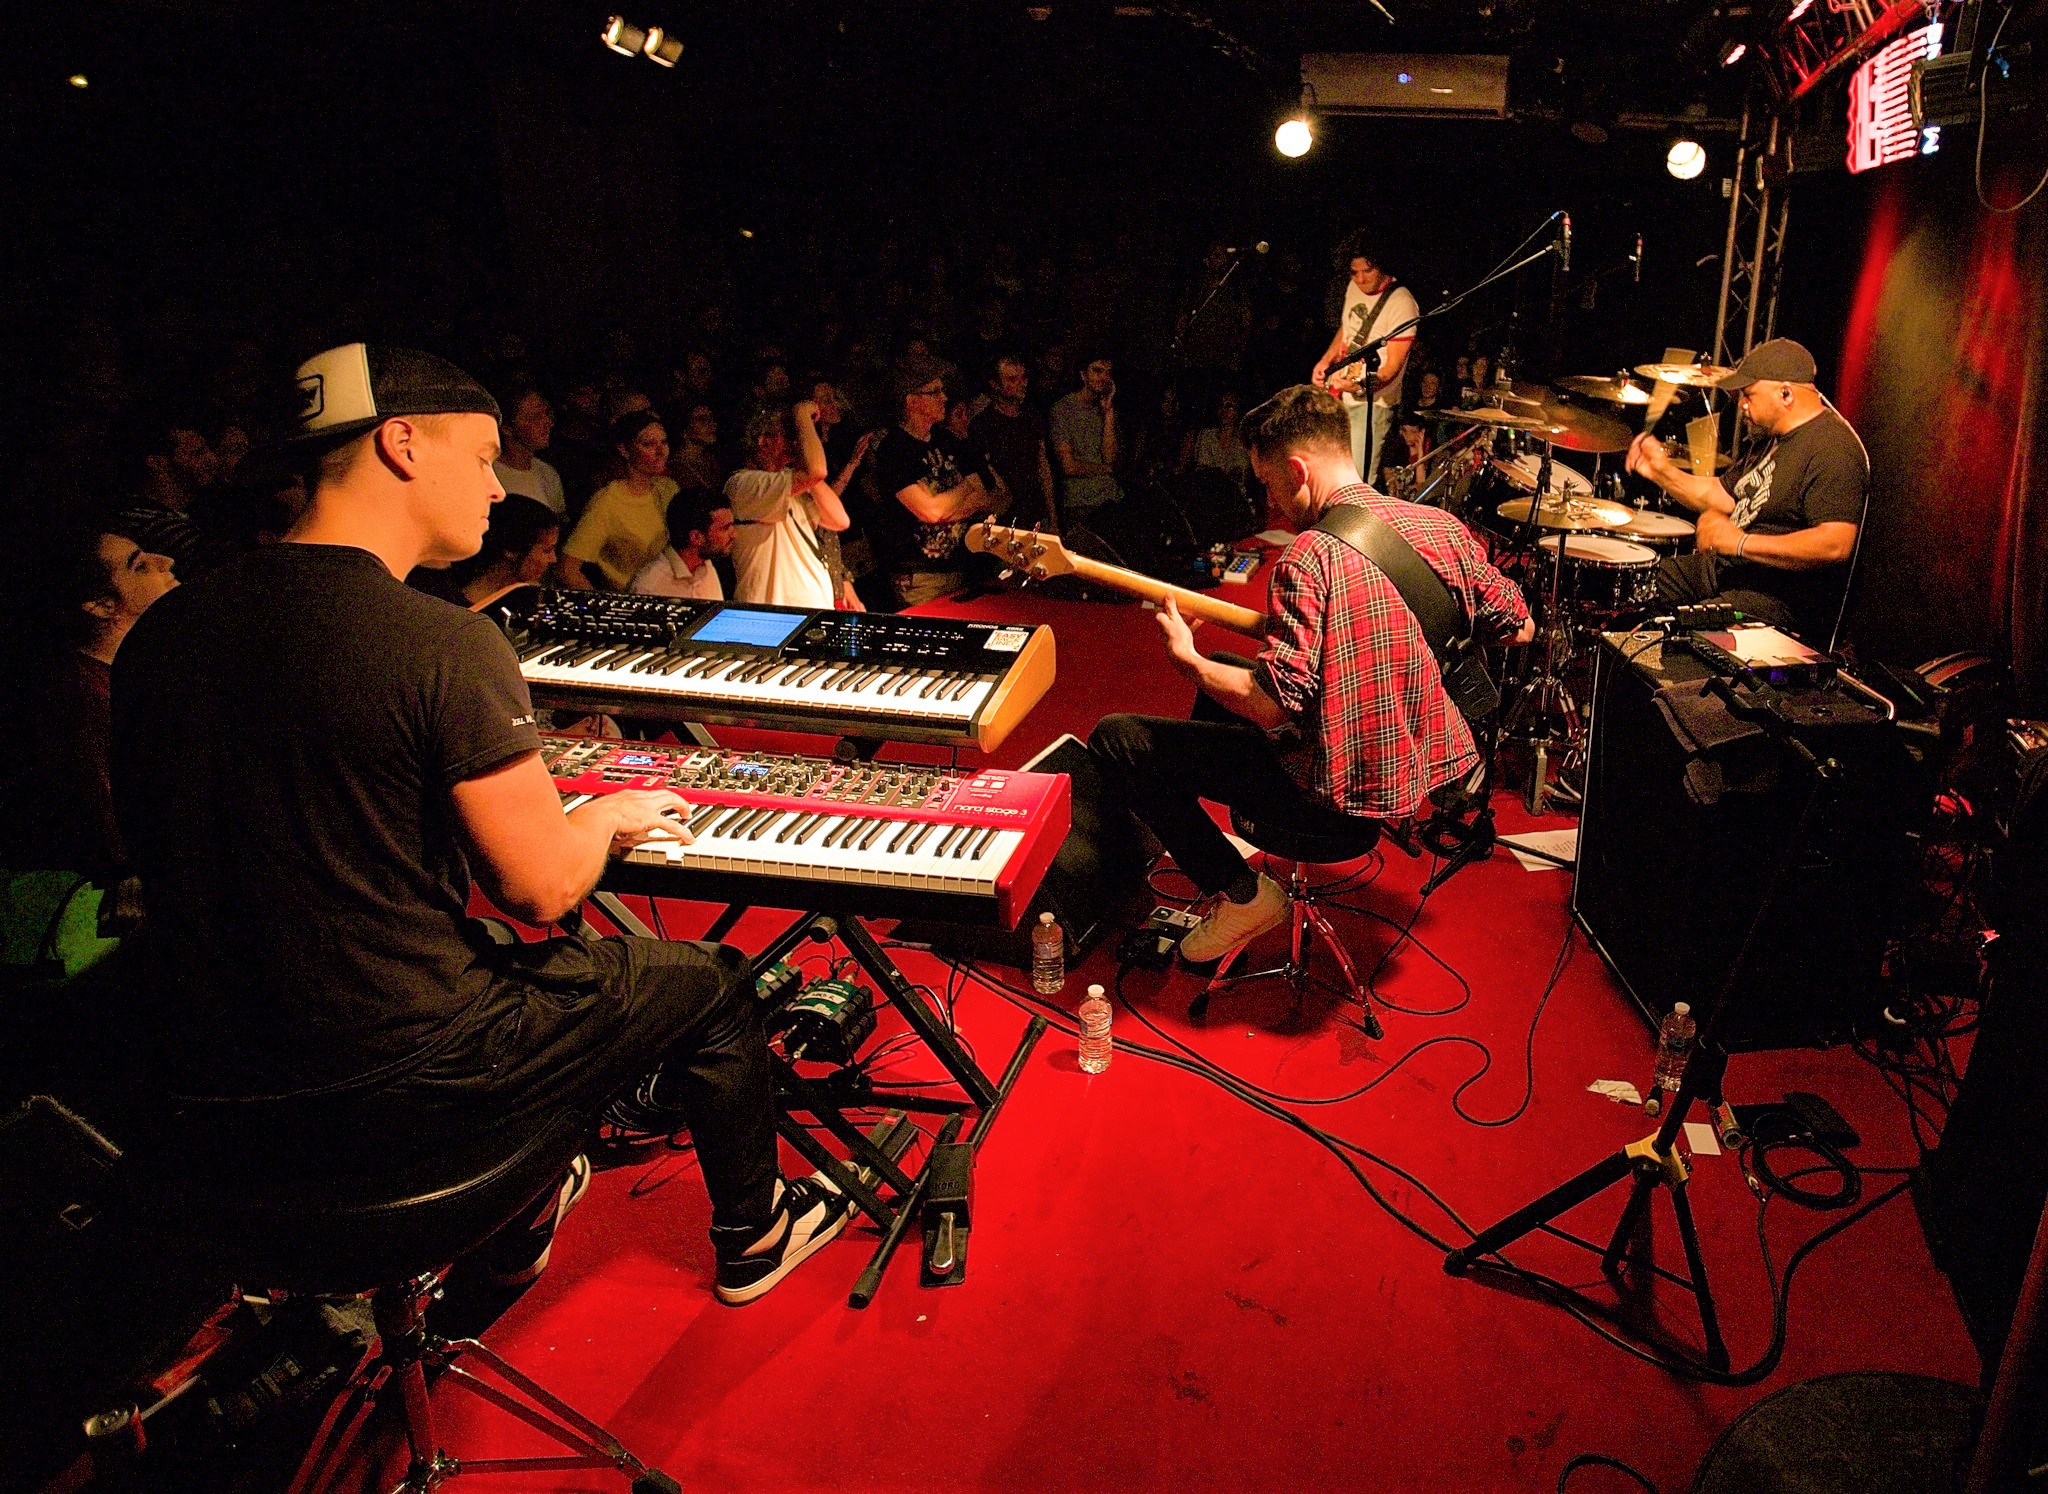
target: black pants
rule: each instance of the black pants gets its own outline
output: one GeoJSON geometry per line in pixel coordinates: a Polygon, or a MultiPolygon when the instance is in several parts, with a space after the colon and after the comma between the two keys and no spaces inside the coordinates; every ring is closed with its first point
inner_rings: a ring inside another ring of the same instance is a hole
{"type": "MultiPolygon", "coordinates": [[[[1247,870],[1246,862],[1200,804],[1202,799],[1246,811],[1254,820],[1310,830],[1342,823],[1356,829],[1357,819],[1343,816],[1300,790],[1264,731],[1197,692],[1189,720],[1122,714],[1101,718],[1088,743],[1126,807],[1150,828],[1181,869],[1206,896],[1222,892],[1247,870]]],[[[1217,661],[1247,667],[1250,661],[1220,654],[1217,661]]]]}
{"type": "Polygon", "coordinates": [[[1751,618],[1782,628],[1797,628],[1793,608],[1780,597],[1748,587],[1724,588],[1725,558],[1715,552],[1695,552],[1661,559],[1655,575],[1658,599],[1685,606],[1711,600],[1722,601],[1751,618]]]}
{"type": "Polygon", "coordinates": [[[341,1192],[418,1189],[453,1181],[514,1154],[535,1131],[566,1116],[592,1127],[612,1100],[662,1063],[687,1120],[711,1201],[713,1225],[760,1226],[770,1220],[778,1172],[773,1087],[762,1020],[745,955],[728,946],[639,939],[570,937],[505,947],[499,956],[499,977],[403,1076],[370,1089],[248,1106],[213,1106],[216,1161],[233,1159],[245,1170],[315,1168],[341,1192]]]}

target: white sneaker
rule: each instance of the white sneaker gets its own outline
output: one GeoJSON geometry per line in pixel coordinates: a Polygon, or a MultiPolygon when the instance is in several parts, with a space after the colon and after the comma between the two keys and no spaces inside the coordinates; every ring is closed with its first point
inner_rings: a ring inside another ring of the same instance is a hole
{"type": "Polygon", "coordinates": [[[1292,904],[1286,891],[1268,875],[1260,873],[1254,898],[1242,905],[1223,898],[1200,923],[1185,936],[1178,949],[1181,960],[1196,965],[1212,964],[1239,946],[1278,926],[1288,915],[1292,904]]]}

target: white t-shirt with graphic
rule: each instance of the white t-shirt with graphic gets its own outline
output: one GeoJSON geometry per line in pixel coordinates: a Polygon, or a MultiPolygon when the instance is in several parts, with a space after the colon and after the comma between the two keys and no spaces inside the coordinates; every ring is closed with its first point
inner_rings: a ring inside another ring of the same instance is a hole
{"type": "MultiPolygon", "coordinates": [[[[1372,338],[1409,323],[1419,314],[1418,304],[1406,286],[1395,285],[1389,294],[1383,291],[1366,295],[1353,280],[1348,282],[1340,320],[1347,349],[1356,348],[1372,338]],[[1369,326],[1360,326],[1383,295],[1384,302],[1369,326]]],[[[1402,380],[1396,379],[1375,394],[1374,402],[1392,408],[1399,403],[1402,380]]],[[[1391,340],[1383,354],[1396,345],[1413,342],[1414,330],[1412,326],[1391,340]]],[[[1344,398],[1346,405],[1362,402],[1347,394],[1344,398]]]]}

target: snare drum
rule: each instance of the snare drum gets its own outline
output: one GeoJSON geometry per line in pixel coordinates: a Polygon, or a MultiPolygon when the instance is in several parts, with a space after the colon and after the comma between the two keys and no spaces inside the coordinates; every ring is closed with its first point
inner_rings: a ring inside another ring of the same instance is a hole
{"type": "Polygon", "coordinates": [[[1662,555],[1677,555],[1692,551],[1695,526],[1693,521],[1648,509],[1637,511],[1634,517],[1617,531],[1635,543],[1652,548],[1662,555]]]}
{"type": "Polygon", "coordinates": [[[1571,612],[1602,619],[1648,606],[1656,597],[1655,574],[1660,556],[1647,546],[1609,535],[1576,533],[1568,535],[1546,535],[1538,542],[1554,561],[1564,541],[1562,594],[1571,612]]]}

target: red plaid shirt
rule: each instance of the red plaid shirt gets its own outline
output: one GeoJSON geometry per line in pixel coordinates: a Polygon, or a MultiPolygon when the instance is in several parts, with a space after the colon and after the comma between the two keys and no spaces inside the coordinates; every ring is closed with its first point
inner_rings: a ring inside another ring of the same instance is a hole
{"type": "MultiPolygon", "coordinates": [[[[1346,814],[1386,819],[1412,813],[1434,789],[1471,771],[1478,758],[1469,727],[1448,695],[1419,623],[1391,582],[1352,547],[1334,536],[1311,530],[1296,537],[1273,567],[1264,648],[1254,664],[1257,683],[1282,707],[1299,733],[1299,745],[1282,744],[1289,771],[1308,794],[1346,814]]],[[[1487,561],[1462,523],[1441,510],[1390,499],[1360,484],[1340,490],[1331,503],[1361,502],[1400,533],[1458,596],[1482,640],[1499,643],[1512,636],[1530,615],[1519,589],[1487,561]]]]}

